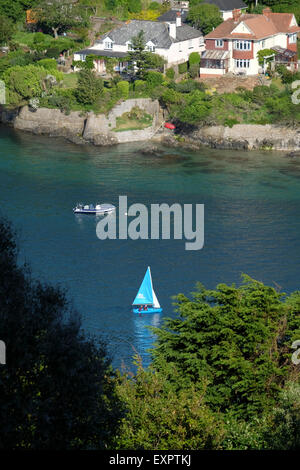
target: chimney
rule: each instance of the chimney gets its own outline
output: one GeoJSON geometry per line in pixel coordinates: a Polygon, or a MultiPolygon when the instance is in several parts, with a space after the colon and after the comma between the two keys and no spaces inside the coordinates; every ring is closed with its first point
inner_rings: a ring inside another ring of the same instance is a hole
{"type": "Polygon", "coordinates": [[[176,27],[180,27],[182,25],[181,20],[181,12],[179,11],[177,12],[176,21],[176,27]]]}
{"type": "Polygon", "coordinates": [[[241,15],[241,10],[239,9],[234,9],[232,13],[233,15],[233,17],[234,23],[237,23],[241,15]]]}
{"type": "Polygon", "coordinates": [[[267,19],[269,19],[270,15],[272,12],[272,10],[268,7],[266,8],[262,11],[262,13],[267,19]]]}
{"type": "Polygon", "coordinates": [[[171,38],[176,39],[176,24],[174,23],[169,23],[169,33],[170,37],[173,37],[171,38]]]}

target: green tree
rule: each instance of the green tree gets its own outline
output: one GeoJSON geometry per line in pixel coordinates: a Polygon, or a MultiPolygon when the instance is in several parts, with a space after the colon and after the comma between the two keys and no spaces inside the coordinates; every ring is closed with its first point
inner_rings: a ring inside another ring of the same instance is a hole
{"type": "Polygon", "coordinates": [[[58,33],[66,30],[73,26],[86,26],[88,23],[88,17],[86,13],[86,9],[81,5],[77,5],[67,0],[51,0],[51,3],[47,0],[41,0],[38,5],[37,14],[39,22],[52,30],[56,40],[58,37],[58,33]]]}
{"type": "MultiPolygon", "coordinates": [[[[205,389],[201,392],[192,386],[177,391],[166,378],[165,374],[161,374],[154,370],[144,370],[141,365],[141,361],[137,358],[138,371],[133,378],[128,374],[120,376],[117,391],[119,397],[126,407],[127,412],[122,421],[122,425],[114,443],[114,449],[143,449],[147,450],[172,449],[178,449],[193,450],[218,448],[223,438],[223,423],[219,416],[213,413],[205,403],[205,389]]],[[[174,379],[178,378],[178,373],[174,367],[168,371],[173,375],[174,379]]]]}
{"type": "Polygon", "coordinates": [[[25,14],[26,10],[30,9],[37,4],[38,0],[1,0],[0,5],[0,16],[4,15],[5,16],[13,20],[14,22],[23,21],[25,20],[25,14]]]}
{"type": "Polygon", "coordinates": [[[95,71],[88,68],[83,68],[79,73],[77,87],[75,93],[77,99],[79,103],[86,105],[90,105],[96,102],[100,98],[103,88],[103,83],[102,79],[96,77],[95,71]]]}
{"type": "Polygon", "coordinates": [[[15,28],[13,21],[8,18],[4,16],[0,16],[0,45],[7,45],[9,41],[10,41],[14,34],[15,28]]]}
{"type": "Polygon", "coordinates": [[[197,124],[207,119],[209,115],[211,108],[211,102],[210,97],[200,90],[196,90],[187,94],[183,104],[179,109],[175,107],[171,108],[172,113],[174,113],[174,117],[177,117],[181,122],[191,124],[197,124]]]}
{"type": "Polygon", "coordinates": [[[199,285],[191,300],[182,294],[177,297],[178,318],[166,320],[162,328],[153,330],[157,336],[157,346],[152,352],[155,368],[163,373],[165,363],[174,365],[182,375],[182,382],[175,385],[180,388],[187,386],[191,383],[200,385],[207,380],[206,402],[212,409],[225,411],[229,408],[234,415],[245,418],[270,410],[276,405],[281,390],[294,368],[289,355],[292,338],[300,337],[300,292],[294,294],[293,302],[288,300],[282,301],[283,296],[274,289],[244,275],[244,281],[241,287],[220,284],[216,290],[206,290],[203,286],[199,285]]]}
{"type": "Polygon", "coordinates": [[[9,97],[8,102],[12,104],[18,104],[25,100],[26,101],[31,98],[40,96],[43,90],[43,79],[47,76],[47,71],[42,67],[31,65],[20,66],[22,65],[17,65],[7,69],[3,74],[3,78],[8,90],[9,97]]]}
{"type": "Polygon", "coordinates": [[[147,60],[147,53],[145,50],[146,44],[145,39],[145,35],[142,29],[138,34],[131,39],[132,51],[129,52],[128,57],[131,64],[131,70],[136,73],[137,76],[142,77],[145,71],[148,67],[146,62],[147,60]]]}
{"type": "Polygon", "coordinates": [[[104,345],[84,336],[78,316],[68,301],[64,292],[47,284],[34,281],[28,269],[19,265],[17,258],[18,252],[10,224],[2,220],[0,224],[0,336],[6,345],[7,365],[0,367],[0,418],[1,422],[0,437],[0,449],[7,449],[100,449],[108,447],[122,413],[119,402],[115,394],[112,369],[104,345]]]}
{"type": "Polygon", "coordinates": [[[188,19],[191,24],[202,31],[205,35],[210,32],[220,24],[223,22],[222,17],[219,8],[215,5],[202,3],[204,4],[198,4],[190,8],[188,15],[188,19]]]}

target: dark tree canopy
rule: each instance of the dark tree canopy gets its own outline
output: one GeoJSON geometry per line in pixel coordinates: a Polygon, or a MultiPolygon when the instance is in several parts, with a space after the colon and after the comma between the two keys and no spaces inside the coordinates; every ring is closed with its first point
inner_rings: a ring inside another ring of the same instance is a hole
{"type": "Polygon", "coordinates": [[[7,364],[0,366],[0,449],[14,448],[41,449],[104,448],[108,445],[120,418],[120,404],[115,395],[112,377],[112,369],[103,344],[99,344],[85,337],[81,329],[78,316],[73,310],[62,291],[54,287],[33,280],[28,269],[18,266],[16,243],[9,223],[1,220],[0,227],[0,339],[6,343],[7,364]]]}

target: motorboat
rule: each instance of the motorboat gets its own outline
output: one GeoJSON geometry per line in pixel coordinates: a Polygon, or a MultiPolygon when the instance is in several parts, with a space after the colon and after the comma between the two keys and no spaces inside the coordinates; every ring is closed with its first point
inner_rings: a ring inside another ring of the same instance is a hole
{"type": "Polygon", "coordinates": [[[114,205],[110,204],[98,204],[94,205],[92,204],[86,205],[79,203],[78,203],[74,209],[73,207],[73,212],[76,214],[83,214],[102,215],[107,214],[112,212],[115,211],[116,207],[114,205]]]}
{"type": "Polygon", "coordinates": [[[162,309],[159,303],[153,288],[151,272],[150,267],[148,267],[145,275],[141,285],[135,299],[133,303],[133,313],[139,313],[137,314],[148,313],[161,313],[162,309]]]}

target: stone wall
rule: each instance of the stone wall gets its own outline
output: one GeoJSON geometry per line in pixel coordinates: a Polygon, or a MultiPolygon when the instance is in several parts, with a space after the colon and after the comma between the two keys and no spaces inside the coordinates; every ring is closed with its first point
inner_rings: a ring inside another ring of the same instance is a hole
{"type": "Polygon", "coordinates": [[[63,114],[60,110],[56,109],[39,108],[35,111],[30,110],[27,105],[20,110],[20,111],[13,121],[13,127],[19,130],[28,131],[37,134],[44,134],[52,136],[60,136],[64,137],[81,136],[84,128],[85,121],[85,117],[81,116],[79,112],[73,112],[68,115],[63,114]]]}
{"type": "Polygon", "coordinates": [[[0,122],[12,125],[16,129],[38,134],[42,134],[52,136],[60,136],[76,143],[92,143],[95,145],[110,145],[125,142],[148,140],[154,135],[162,120],[159,103],[150,99],[131,99],[120,103],[106,116],[102,114],[98,116],[91,112],[85,115],[79,112],[71,112],[68,116],[56,109],[39,108],[35,111],[26,106],[18,110],[11,112],[0,110],[0,122]],[[113,132],[112,129],[116,127],[116,118],[129,111],[136,106],[153,116],[153,122],[152,126],[143,130],[118,132],[113,132]]]}
{"type": "Polygon", "coordinates": [[[198,128],[198,129],[189,135],[188,139],[214,148],[229,148],[252,149],[296,150],[300,149],[300,128],[289,128],[272,125],[255,125],[237,124],[232,127],[216,126],[198,128]]]}

